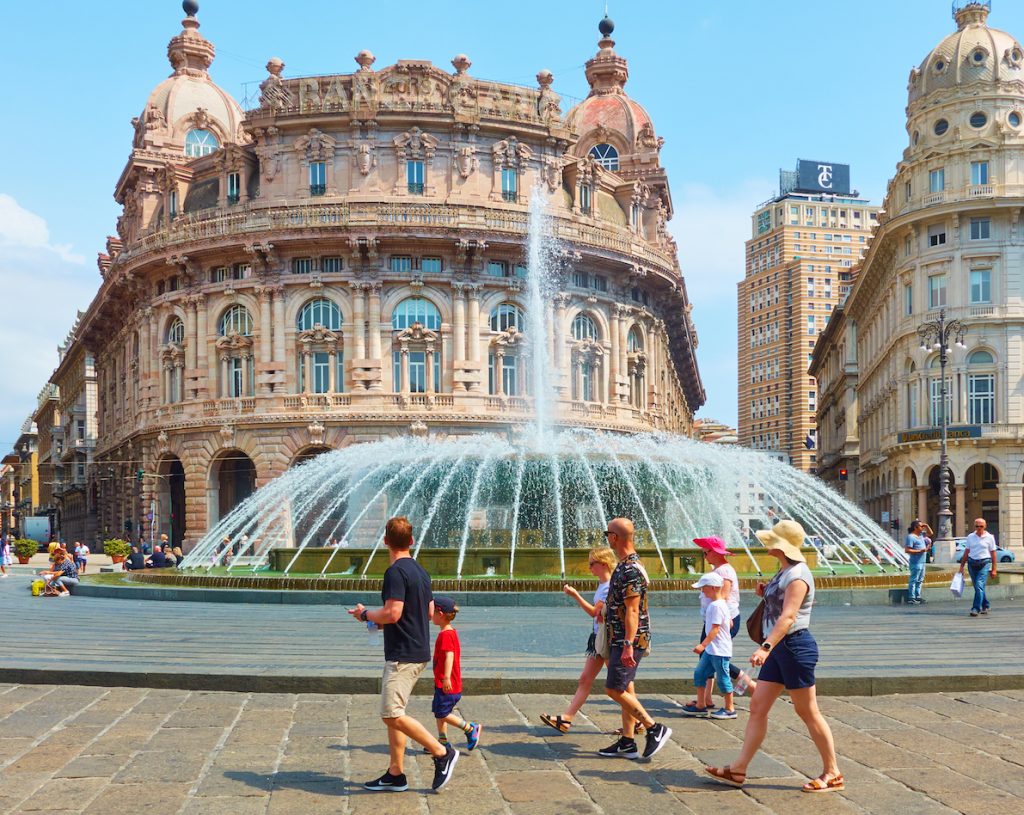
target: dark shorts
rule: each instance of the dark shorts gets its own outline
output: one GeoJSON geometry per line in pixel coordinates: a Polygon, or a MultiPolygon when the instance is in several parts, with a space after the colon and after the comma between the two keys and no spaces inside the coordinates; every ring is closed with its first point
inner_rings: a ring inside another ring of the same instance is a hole
{"type": "Polygon", "coordinates": [[[819,656],[817,643],[808,629],[803,629],[787,636],[772,649],[760,670],[757,680],[782,684],[788,690],[813,687],[815,683],[815,669],[819,656]]]}
{"type": "Polygon", "coordinates": [[[443,692],[440,688],[435,687],[431,708],[433,714],[435,719],[442,719],[450,715],[458,703],[461,699],[461,694],[443,692]]]}
{"type": "Polygon", "coordinates": [[[622,664],[621,659],[623,650],[622,646],[611,646],[607,668],[605,687],[608,689],[626,691],[630,683],[634,681],[637,669],[644,652],[635,648],[633,652],[637,665],[633,667],[628,667],[622,664]]]}

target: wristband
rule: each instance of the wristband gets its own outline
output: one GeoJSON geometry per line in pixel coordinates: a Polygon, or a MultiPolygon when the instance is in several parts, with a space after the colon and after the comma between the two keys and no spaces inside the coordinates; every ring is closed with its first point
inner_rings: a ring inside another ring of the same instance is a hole
{"type": "Polygon", "coordinates": [[[364,608],[359,615],[359,619],[363,622],[368,622],[368,609],[364,608]]]}

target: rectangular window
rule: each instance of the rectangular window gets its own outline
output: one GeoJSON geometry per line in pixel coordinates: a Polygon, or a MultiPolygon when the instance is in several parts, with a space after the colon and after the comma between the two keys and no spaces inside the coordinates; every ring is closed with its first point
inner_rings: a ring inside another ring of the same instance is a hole
{"type": "MultiPolygon", "coordinates": [[[[941,425],[942,419],[942,404],[941,391],[942,387],[941,378],[937,377],[929,380],[930,390],[930,422],[932,426],[937,426],[941,425]]],[[[948,421],[952,418],[952,396],[951,389],[947,388],[945,403],[945,415],[948,421]]]]}
{"type": "Polygon", "coordinates": [[[599,275],[594,275],[592,278],[592,284],[594,289],[600,292],[608,292],[608,282],[606,277],[599,275]]]}
{"type": "Polygon", "coordinates": [[[411,256],[404,256],[392,255],[389,260],[389,267],[391,272],[410,272],[412,269],[412,260],[411,256]]]}
{"type": "Polygon", "coordinates": [[[986,304],[992,302],[991,293],[991,270],[972,270],[970,273],[970,304],[986,304]]]}
{"type": "Polygon", "coordinates": [[[502,168],[502,194],[503,200],[514,203],[518,201],[518,184],[517,171],[513,168],[502,168]]]}
{"type": "Polygon", "coordinates": [[[908,283],[904,285],[904,312],[905,316],[911,316],[913,313],[913,285],[908,283]]]}
{"type": "Polygon", "coordinates": [[[424,273],[440,273],[442,270],[442,259],[439,257],[425,257],[421,259],[420,269],[424,273]]]}
{"type": "Polygon", "coordinates": [[[990,374],[970,375],[968,379],[968,407],[970,424],[989,424],[995,422],[994,411],[994,375],[990,374]]]}
{"type": "Polygon", "coordinates": [[[237,204],[240,200],[240,173],[236,172],[230,172],[227,177],[227,204],[232,205],[237,204]]]}
{"type": "Polygon", "coordinates": [[[294,274],[309,274],[312,270],[312,258],[306,257],[302,258],[293,258],[291,262],[292,272],[294,274]]]}
{"type": "MultiPolygon", "coordinates": [[[[912,185],[910,181],[905,181],[905,201],[909,202],[912,196],[912,185]]],[[[855,217],[859,217],[859,212],[855,213],[855,217]]]]}
{"type": "Polygon", "coordinates": [[[177,216],[178,210],[178,193],[176,190],[172,190],[169,195],[169,216],[172,220],[177,216]]]}
{"type": "Polygon", "coordinates": [[[309,184],[311,196],[323,196],[326,192],[326,166],[325,162],[319,161],[309,163],[309,184]]]}
{"type": "Polygon", "coordinates": [[[251,276],[251,265],[249,264],[239,263],[241,264],[235,264],[232,270],[232,278],[236,280],[246,279],[251,276]]]}
{"type": "MultiPolygon", "coordinates": [[[[584,184],[579,186],[579,201],[580,211],[584,214],[590,214],[591,210],[591,188],[587,185],[584,184]]],[[[770,217],[770,213],[767,213],[770,217]]]]}
{"type": "Polygon", "coordinates": [[[931,193],[935,193],[944,191],[945,187],[944,168],[940,168],[929,172],[929,190],[931,193]]]}
{"type": "Polygon", "coordinates": [[[527,275],[527,266],[522,264],[517,264],[514,268],[514,276],[521,279],[526,279],[527,275]]]}
{"type": "Polygon", "coordinates": [[[904,257],[909,257],[912,252],[912,236],[908,235],[904,239],[904,257]]]}
{"type": "Polygon", "coordinates": [[[321,259],[321,268],[324,273],[337,273],[342,271],[343,267],[343,257],[330,256],[332,257],[325,257],[321,259]]]}
{"type": "Polygon", "coordinates": [[[329,355],[325,352],[315,352],[312,356],[313,385],[312,390],[315,393],[327,393],[329,390],[329,355]]]}
{"type": "Polygon", "coordinates": [[[638,229],[640,225],[640,206],[634,203],[631,207],[631,223],[634,229],[638,229]]]}
{"type": "Polygon", "coordinates": [[[409,194],[420,195],[424,194],[424,163],[420,160],[410,160],[406,162],[407,176],[407,190],[409,194]]]}
{"type": "Polygon", "coordinates": [[[991,226],[990,218],[984,217],[978,218],[971,218],[970,225],[970,240],[985,240],[990,238],[991,226]]]}
{"type": "Polygon", "coordinates": [[[507,272],[508,267],[506,262],[502,261],[489,261],[487,264],[487,274],[496,277],[506,277],[508,273],[507,272]]]}
{"type": "Polygon", "coordinates": [[[815,333],[815,315],[811,315],[807,317],[807,334],[812,337],[815,333]]]}
{"type": "Polygon", "coordinates": [[[989,163],[986,161],[975,161],[971,163],[971,184],[974,186],[985,185],[989,185],[989,163]]]}
{"type": "Polygon", "coordinates": [[[229,361],[229,393],[231,397],[240,397],[244,395],[244,376],[243,359],[235,357],[229,361]]]}
{"type": "Polygon", "coordinates": [[[928,230],[929,247],[941,246],[946,244],[946,229],[945,224],[937,224],[929,227],[928,230]]]}
{"type": "Polygon", "coordinates": [[[222,266],[214,268],[211,272],[211,282],[216,283],[224,282],[230,278],[230,267],[222,266]]]}
{"type": "Polygon", "coordinates": [[[177,291],[179,287],[179,281],[176,275],[168,279],[168,290],[171,292],[177,291]]]}
{"type": "Polygon", "coordinates": [[[907,427],[914,427],[918,426],[918,386],[916,382],[912,382],[907,385],[907,427]]]}
{"type": "Polygon", "coordinates": [[[928,278],[929,288],[929,308],[933,309],[947,306],[946,287],[946,275],[933,275],[928,278]]]}
{"type": "Polygon", "coordinates": [[[573,271],[572,278],[573,286],[580,288],[590,288],[590,277],[587,272],[573,271]]]}

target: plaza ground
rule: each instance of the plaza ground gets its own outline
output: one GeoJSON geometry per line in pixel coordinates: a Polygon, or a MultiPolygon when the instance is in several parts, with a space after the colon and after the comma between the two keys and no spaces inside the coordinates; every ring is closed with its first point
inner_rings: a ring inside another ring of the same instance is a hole
{"type": "MultiPolygon", "coordinates": [[[[369,696],[261,694],[112,688],[0,685],[0,812],[177,815],[272,815],[334,813],[481,815],[554,815],[594,813],[866,813],[918,815],[985,814],[1020,811],[1024,794],[1022,691],[823,698],[822,707],[832,726],[848,787],[844,793],[810,796],[799,792],[800,783],[821,770],[814,749],[788,702],[777,703],[764,753],[751,765],[748,784],[742,791],[716,786],[701,774],[702,764],[727,762],[738,750],[746,716],[727,722],[681,719],[676,703],[684,696],[647,696],[648,710],[675,729],[671,741],[650,763],[600,758],[594,752],[606,744],[619,719],[611,702],[598,697],[586,706],[571,735],[561,736],[537,723],[539,713],[562,709],[566,697],[534,694],[471,697],[464,700],[463,713],[486,724],[481,745],[472,753],[464,753],[449,787],[441,795],[430,794],[431,764],[417,749],[406,755],[411,791],[400,794],[367,793],[359,785],[381,773],[388,762],[384,731],[375,714],[375,699],[369,696]]],[[[429,720],[429,699],[417,697],[409,712],[429,720]]]]}

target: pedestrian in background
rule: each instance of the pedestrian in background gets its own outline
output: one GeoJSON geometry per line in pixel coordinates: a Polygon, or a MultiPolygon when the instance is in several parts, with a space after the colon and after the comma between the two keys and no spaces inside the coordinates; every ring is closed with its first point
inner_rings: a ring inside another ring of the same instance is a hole
{"type": "Polygon", "coordinates": [[[12,563],[11,552],[10,536],[2,536],[0,539],[0,577],[5,578],[9,576],[6,567],[12,563]]]}
{"type": "Polygon", "coordinates": [[[932,531],[928,524],[916,519],[910,524],[905,540],[905,552],[908,556],[909,573],[907,599],[908,604],[917,605],[922,603],[921,591],[925,573],[927,553],[931,546],[932,531]]]}
{"type": "Polygon", "coordinates": [[[348,613],[363,623],[373,622],[383,628],[385,666],[382,680],[381,717],[387,727],[390,758],[388,770],[381,777],[363,785],[369,791],[403,791],[409,788],[403,766],[407,737],[426,747],[433,757],[435,768],[432,789],[439,792],[451,779],[459,754],[451,745],[443,745],[417,720],[405,713],[408,700],[417,679],[431,659],[430,624],[434,609],[430,576],[411,555],[413,536],[411,524],[404,516],[388,519],[385,527],[384,542],[388,549],[390,564],[384,575],[382,595],[384,606],[378,609],[367,609],[360,603],[348,613]]]}
{"type": "Polygon", "coordinates": [[[974,587],[974,597],[970,617],[989,614],[990,605],[986,591],[988,577],[997,577],[997,567],[996,542],[994,537],[987,529],[987,522],[982,517],[974,521],[974,531],[967,536],[965,549],[960,563],[959,571],[962,575],[966,564],[974,587]]]}

